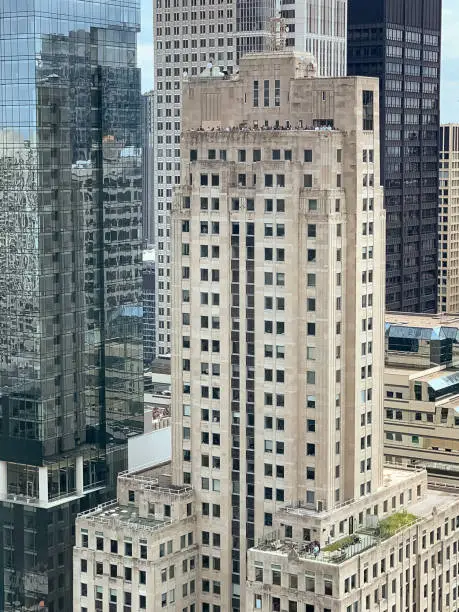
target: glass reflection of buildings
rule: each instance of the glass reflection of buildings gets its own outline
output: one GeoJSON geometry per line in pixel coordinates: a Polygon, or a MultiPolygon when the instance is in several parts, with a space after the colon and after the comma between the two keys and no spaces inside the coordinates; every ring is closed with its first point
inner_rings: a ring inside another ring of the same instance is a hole
{"type": "Polygon", "coordinates": [[[128,435],[143,428],[142,397],[142,289],[140,75],[136,65],[136,33],[139,29],[139,0],[100,0],[94,3],[71,0],[2,0],[0,10],[0,307],[0,569],[0,610],[32,609],[42,601],[49,612],[72,611],[72,552],[74,515],[110,493],[117,471],[125,467],[128,435]]]}

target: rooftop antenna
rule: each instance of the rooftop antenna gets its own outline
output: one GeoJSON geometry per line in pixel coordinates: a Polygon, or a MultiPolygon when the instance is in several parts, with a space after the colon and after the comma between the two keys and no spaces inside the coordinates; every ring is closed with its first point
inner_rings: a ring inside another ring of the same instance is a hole
{"type": "Polygon", "coordinates": [[[274,51],[280,51],[285,49],[286,43],[286,35],[289,30],[283,18],[279,17],[274,18],[270,19],[270,29],[269,46],[269,50],[274,51]]]}

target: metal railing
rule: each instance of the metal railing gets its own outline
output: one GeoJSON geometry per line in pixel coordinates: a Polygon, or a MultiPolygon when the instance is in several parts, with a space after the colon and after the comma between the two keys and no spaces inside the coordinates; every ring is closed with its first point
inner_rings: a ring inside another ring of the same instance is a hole
{"type": "Polygon", "coordinates": [[[101,504],[100,504],[94,508],[83,511],[77,514],[77,518],[83,517],[93,513],[97,513],[107,509],[108,508],[118,505],[118,502],[115,498],[114,500],[110,500],[101,504]]]}
{"type": "MultiPolygon", "coordinates": [[[[297,542],[280,538],[278,530],[262,538],[256,543],[255,548],[286,554],[293,552],[297,554],[299,558],[325,563],[334,564],[339,564],[369,549],[377,546],[383,542],[391,538],[399,535],[403,532],[413,527],[417,527],[424,519],[418,517],[408,524],[400,526],[399,528],[384,535],[379,534],[379,524],[374,528],[367,529],[365,533],[356,529],[354,536],[357,540],[344,545],[336,550],[330,551],[325,550],[327,546],[322,549],[315,552],[311,543],[297,542]],[[367,533],[372,531],[375,533],[367,533]]],[[[351,536],[347,536],[342,539],[346,539],[351,536]]]]}
{"type": "Polygon", "coordinates": [[[150,476],[143,476],[139,474],[133,473],[126,470],[118,474],[118,479],[123,480],[132,481],[141,484],[145,490],[152,490],[179,498],[189,496],[193,491],[193,487],[186,485],[168,486],[163,486],[159,484],[159,478],[150,476]]]}

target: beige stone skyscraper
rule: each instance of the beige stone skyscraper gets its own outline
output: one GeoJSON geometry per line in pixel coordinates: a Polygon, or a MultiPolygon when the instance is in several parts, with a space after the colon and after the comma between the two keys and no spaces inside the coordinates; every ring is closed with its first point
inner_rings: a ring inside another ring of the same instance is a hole
{"type": "Polygon", "coordinates": [[[173,438],[172,479],[164,469],[119,475],[117,501],[80,516],[76,528],[74,594],[78,612],[105,610],[120,601],[133,612],[172,610],[184,612],[377,612],[427,612],[456,609],[459,556],[459,496],[444,490],[430,491],[425,470],[383,466],[384,281],[385,223],[379,179],[378,81],[367,77],[316,78],[311,55],[285,52],[245,55],[238,75],[230,77],[211,66],[184,86],[181,177],[172,212],[172,310],[173,314],[172,403],[173,438]]]}
{"type": "Polygon", "coordinates": [[[459,125],[450,124],[441,126],[440,133],[440,166],[438,236],[438,312],[459,313],[459,125]]]}
{"type": "MultiPolygon", "coordinates": [[[[236,609],[244,581],[246,550],[271,527],[275,511],[287,503],[299,501],[311,509],[329,509],[350,499],[366,496],[381,484],[382,432],[380,425],[382,378],[372,374],[383,369],[384,216],[379,177],[378,81],[366,78],[316,79],[312,56],[283,52],[244,56],[237,77],[228,79],[215,67],[184,86],[181,180],[173,211],[173,473],[176,484],[191,484],[196,491],[199,536],[203,554],[219,558],[218,571],[210,564],[203,573],[207,581],[221,580],[220,600],[236,609]]],[[[211,588],[202,600],[214,601],[211,588]]]]}

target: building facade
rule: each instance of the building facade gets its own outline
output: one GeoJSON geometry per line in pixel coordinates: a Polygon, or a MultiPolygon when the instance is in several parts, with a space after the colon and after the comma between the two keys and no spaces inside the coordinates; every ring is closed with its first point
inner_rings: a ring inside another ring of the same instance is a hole
{"type": "Polygon", "coordinates": [[[315,57],[318,67],[318,75],[329,77],[347,75],[347,0],[304,0],[291,0],[281,3],[280,17],[284,20],[287,27],[284,44],[288,47],[293,47],[297,50],[310,53],[315,57]]]}
{"type": "Polygon", "coordinates": [[[156,299],[155,288],[156,290],[155,276],[156,270],[155,253],[154,249],[150,249],[143,252],[143,353],[144,367],[150,366],[155,359],[156,355],[156,326],[155,321],[156,309],[155,305],[156,299]]]}
{"type": "Polygon", "coordinates": [[[388,610],[392,612],[455,609],[457,605],[457,552],[459,544],[459,495],[443,490],[428,490],[426,473],[393,468],[384,470],[384,485],[372,495],[331,511],[313,514],[303,507],[288,507],[278,515],[274,532],[249,551],[246,611],[341,612],[388,610]]]}
{"type": "Polygon", "coordinates": [[[143,139],[143,156],[142,160],[143,168],[142,174],[143,184],[142,194],[143,202],[143,243],[146,248],[154,244],[154,215],[153,211],[154,177],[154,135],[153,128],[154,124],[155,92],[151,91],[142,95],[142,117],[143,139]]]}
{"type": "Polygon", "coordinates": [[[118,2],[80,3],[39,1],[20,3],[7,1],[0,4],[1,63],[2,67],[0,133],[0,545],[4,552],[0,559],[0,610],[30,609],[43,604],[49,612],[72,611],[71,570],[74,520],[77,512],[114,488],[116,473],[126,465],[128,433],[142,422],[141,256],[141,189],[140,76],[136,64],[136,34],[139,29],[139,8],[137,0],[118,2]]]}
{"type": "Polygon", "coordinates": [[[282,3],[282,11],[275,0],[231,0],[217,5],[211,0],[200,1],[199,8],[174,1],[172,8],[170,0],[159,0],[154,7],[155,61],[155,80],[156,94],[154,114],[154,173],[153,190],[154,212],[154,244],[157,255],[157,343],[159,356],[170,356],[171,346],[171,213],[174,188],[180,184],[180,139],[183,78],[198,76],[209,62],[232,75],[244,53],[272,49],[278,46],[294,47],[300,51],[309,51],[316,55],[320,76],[343,76],[346,72],[346,30],[347,0],[335,0],[282,3]],[[280,14],[282,24],[278,30],[272,20],[280,14]]]}
{"type": "Polygon", "coordinates": [[[438,229],[438,312],[454,313],[459,312],[459,201],[459,125],[441,125],[440,134],[440,171],[438,229]]]}
{"type": "Polygon", "coordinates": [[[374,0],[350,0],[348,19],[348,73],[380,77],[381,161],[381,176],[384,188],[387,220],[386,269],[386,306],[388,310],[408,312],[435,312],[437,307],[437,242],[438,198],[439,110],[440,49],[441,37],[441,0],[374,0]]]}
{"type": "Polygon", "coordinates": [[[459,354],[459,318],[452,315],[413,315],[386,313],[385,373],[384,377],[385,439],[384,444],[386,461],[391,464],[426,467],[430,482],[457,486],[459,475],[457,467],[459,458],[459,378],[458,374],[459,354]]]}
{"type": "Polygon", "coordinates": [[[181,149],[181,183],[173,210],[173,356],[172,360],[173,482],[193,485],[198,512],[197,527],[203,554],[220,556],[222,570],[203,569],[202,581],[222,581],[218,599],[210,592],[201,592],[203,603],[233,610],[243,609],[247,549],[272,526],[275,511],[287,502],[301,500],[310,508],[330,508],[348,499],[367,494],[379,484],[382,455],[382,430],[372,414],[382,402],[382,387],[372,377],[382,366],[383,347],[384,223],[378,159],[379,144],[378,85],[375,79],[316,79],[313,56],[286,52],[243,56],[238,76],[229,80],[214,67],[185,84],[181,149]],[[210,517],[213,532],[220,543],[217,549],[205,539],[210,517]]]}
{"type": "MultiPolygon", "coordinates": [[[[459,496],[453,486],[429,489],[429,476],[424,466],[383,465],[383,401],[385,216],[379,178],[379,95],[377,79],[362,77],[316,78],[312,55],[283,51],[243,56],[238,76],[230,77],[213,65],[184,85],[181,179],[172,210],[173,273],[172,444],[171,476],[134,474],[119,477],[118,501],[78,517],[74,572],[74,596],[84,612],[112,607],[121,601],[133,610],[164,609],[197,612],[249,611],[290,612],[430,611],[456,608],[459,546],[459,496]]],[[[420,363],[442,368],[455,362],[455,334],[443,327],[428,334],[398,334],[389,328],[385,335],[393,362],[407,358],[396,347],[410,348],[420,363]]],[[[419,412],[431,412],[427,379],[417,406],[419,412]]]]}
{"type": "Polygon", "coordinates": [[[196,538],[193,492],[190,487],[172,487],[169,478],[161,473],[159,469],[130,474],[123,473],[118,476],[117,499],[80,514],[77,519],[73,571],[75,612],[109,611],[117,608],[134,612],[159,612],[165,609],[199,612],[197,584],[200,560],[196,538]]]}

